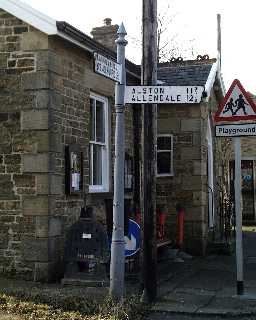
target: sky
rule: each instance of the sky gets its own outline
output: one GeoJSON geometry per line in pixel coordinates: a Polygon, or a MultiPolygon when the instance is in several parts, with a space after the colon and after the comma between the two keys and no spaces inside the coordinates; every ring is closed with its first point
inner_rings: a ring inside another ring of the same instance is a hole
{"type": "MultiPolygon", "coordinates": [[[[234,79],[239,79],[246,91],[256,94],[256,82],[255,78],[256,68],[256,62],[255,55],[256,51],[255,30],[254,22],[256,18],[256,1],[252,0],[163,0],[158,0],[158,14],[165,17],[166,24],[168,28],[163,37],[163,41],[169,41],[170,48],[177,48],[175,54],[185,57],[208,54],[212,58],[217,56],[217,13],[221,14],[222,54],[222,72],[226,89],[228,89],[234,79]]],[[[89,35],[92,28],[103,25],[103,19],[107,17],[111,18],[113,24],[124,23],[127,33],[128,44],[126,48],[126,57],[133,62],[139,64],[141,60],[141,18],[142,0],[73,0],[72,2],[65,0],[23,0],[23,1],[45,14],[57,20],[64,20],[89,35]]]]}

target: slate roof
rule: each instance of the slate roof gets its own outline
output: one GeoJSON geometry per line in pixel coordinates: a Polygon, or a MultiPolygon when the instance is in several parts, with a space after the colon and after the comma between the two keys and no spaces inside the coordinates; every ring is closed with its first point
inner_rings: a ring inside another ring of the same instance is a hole
{"type": "Polygon", "coordinates": [[[162,64],[159,64],[158,69],[158,77],[157,75],[158,80],[165,82],[163,85],[178,86],[205,86],[211,70],[212,66],[216,61],[215,59],[205,61],[194,61],[196,60],[188,61],[184,61],[184,65],[181,63],[175,64],[175,62],[166,63],[162,64]]]}

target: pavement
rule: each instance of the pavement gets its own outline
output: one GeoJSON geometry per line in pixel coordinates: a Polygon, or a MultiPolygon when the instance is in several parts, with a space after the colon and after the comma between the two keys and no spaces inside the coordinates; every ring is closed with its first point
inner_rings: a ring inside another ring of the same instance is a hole
{"type": "MultiPolygon", "coordinates": [[[[207,318],[217,316],[229,316],[233,317],[244,316],[251,316],[256,317],[256,227],[248,227],[243,233],[244,261],[244,295],[237,295],[236,283],[236,262],[235,255],[228,255],[212,254],[205,257],[192,257],[181,255],[174,255],[173,250],[169,250],[169,254],[163,254],[158,265],[159,282],[158,285],[158,298],[156,302],[152,307],[151,311],[160,319],[173,314],[180,315],[199,316],[203,316],[207,318]]],[[[96,298],[100,300],[104,298],[108,293],[108,288],[78,287],[62,287],[61,284],[43,284],[27,281],[0,278],[0,291],[8,293],[29,291],[31,295],[46,297],[58,297],[62,296],[74,298],[84,296],[96,298]]],[[[134,279],[126,284],[126,293],[138,293],[139,289],[139,283],[138,279],[134,279]]]]}
{"type": "Polygon", "coordinates": [[[236,268],[236,262],[235,255],[226,255],[212,254],[205,257],[194,257],[191,259],[176,259],[170,259],[160,262],[159,269],[160,278],[157,302],[152,307],[152,312],[161,313],[168,313],[213,316],[221,315],[226,316],[256,315],[256,227],[247,227],[243,233],[244,261],[244,295],[237,295],[236,268]]]}

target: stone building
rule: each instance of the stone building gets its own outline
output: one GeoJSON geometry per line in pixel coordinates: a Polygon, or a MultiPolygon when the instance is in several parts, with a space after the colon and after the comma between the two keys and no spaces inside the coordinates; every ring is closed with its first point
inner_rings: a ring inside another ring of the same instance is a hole
{"type": "MultiPolygon", "coordinates": [[[[115,60],[115,53],[65,22],[57,22],[19,1],[7,1],[1,1],[0,22],[0,137],[0,267],[2,271],[15,271],[33,280],[50,280],[61,274],[65,229],[79,218],[81,205],[93,205],[98,219],[105,223],[107,218],[104,216],[106,201],[113,197],[113,178],[114,96],[114,81],[94,72],[94,51],[107,58],[115,60]],[[66,169],[65,146],[74,146],[74,151],[79,150],[77,155],[82,155],[79,181],[72,177],[71,187],[65,188],[66,169]]],[[[133,157],[133,111],[127,108],[126,113],[126,155],[133,157]]],[[[127,83],[138,84],[140,79],[138,67],[127,60],[127,83]]],[[[132,197],[127,192],[126,197],[132,197]]]]}
{"type": "Polygon", "coordinates": [[[210,229],[214,227],[216,222],[215,201],[215,188],[218,164],[215,154],[215,141],[212,117],[224,93],[223,81],[220,73],[218,61],[204,57],[199,57],[194,61],[181,61],[160,64],[158,70],[158,78],[164,85],[177,86],[204,86],[204,93],[201,102],[196,104],[185,104],[181,105],[175,104],[158,106],[158,144],[170,144],[166,151],[161,151],[162,147],[158,146],[158,173],[157,186],[158,196],[157,200],[159,208],[164,207],[169,216],[167,221],[172,235],[175,234],[176,208],[177,202],[185,208],[185,247],[190,253],[205,254],[210,229]]]}
{"type": "MultiPolygon", "coordinates": [[[[62,274],[64,242],[67,228],[78,219],[81,207],[85,205],[93,206],[98,219],[111,231],[111,212],[113,196],[113,163],[115,118],[114,109],[114,81],[94,71],[95,53],[114,61],[116,55],[113,43],[117,28],[108,18],[104,26],[92,29],[93,39],[67,23],[53,20],[18,0],[3,0],[0,9],[0,209],[0,271],[13,271],[27,278],[37,281],[49,281],[58,277],[62,274]]],[[[214,144],[211,116],[224,92],[218,61],[206,59],[194,61],[163,64],[159,65],[159,79],[163,84],[181,86],[204,86],[204,92],[201,103],[162,105],[158,109],[158,157],[157,206],[167,208],[167,238],[174,239],[175,205],[179,202],[186,208],[185,227],[186,247],[192,252],[204,255],[209,230],[214,224],[214,209],[211,192],[215,183],[214,144]],[[167,142],[167,149],[162,149],[160,145],[167,142]]],[[[139,206],[140,148],[140,106],[134,106],[125,109],[126,186],[125,190],[126,218],[135,214],[129,209],[131,202],[137,210],[139,206]]],[[[126,60],[127,85],[140,85],[140,67],[126,60]]]]}

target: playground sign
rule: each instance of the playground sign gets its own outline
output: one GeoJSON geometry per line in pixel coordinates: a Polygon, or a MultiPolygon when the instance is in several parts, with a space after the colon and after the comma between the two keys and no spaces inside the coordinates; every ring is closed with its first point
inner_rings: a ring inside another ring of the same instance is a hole
{"type": "Polygon", "coordinates": [[[235,79],[232,84],[219,107],[219,108],[215,115],[214,119],[216,124],[215,128],[216,132],[216,137],[232,137],[234,144],[235,168],[235,181],[234,185],[235,195],[235,209],[236,231],[236,258],[237,280],[237,295],[244,295],[243,270],[243,252],[242,229],[242,203],[241,180],[241,136],[256,136],[256,106],[247,93],[239,81],[240,80],[235,79]]]}
{"type": "Polygon", "coordinates": [[[216,137],[232,137],[251,136],[255,136],[256,134],[256,123],[246,123],[242,124],[238,123],[238,124],[216,125],[215,128],[216,137]]]}
{"type": "Polygon", "coordinates": [[[219,108],[215,115],[214,119],[216,123],[223,122],[235,123],[239,122],[241,124],[250,121],[252,122],[254,120],[256,123],[256,106],[241,84],[239,80],[235,79],[231,85],[227,93],[219,107],[219,108]]]}

